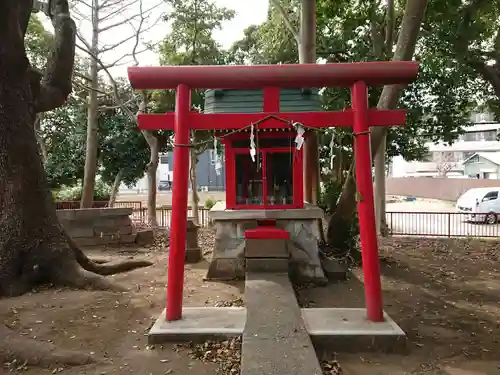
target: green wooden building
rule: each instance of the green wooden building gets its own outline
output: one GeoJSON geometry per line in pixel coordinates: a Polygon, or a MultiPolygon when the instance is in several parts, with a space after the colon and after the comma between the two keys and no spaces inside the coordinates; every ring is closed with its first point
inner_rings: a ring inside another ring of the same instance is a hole
{"type": "MultiPolygon", "coordinates": [[[[263,90],[207,90],[205,96],[205,102],[204,113],[208,114],[219,113],[255,113],[263,111],[263,90]]],[[[280,89],[280,112],[297,112],[322,111],[321,97],[318,89],[280,89]]]]}

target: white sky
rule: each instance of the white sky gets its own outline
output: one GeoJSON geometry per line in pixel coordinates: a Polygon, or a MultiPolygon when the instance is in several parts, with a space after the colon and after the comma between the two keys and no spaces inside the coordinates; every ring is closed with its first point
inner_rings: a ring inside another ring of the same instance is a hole
{"type": "MultiPolygon", "coordinates": [[[[259,24],[265,21],[267,14],[269,0],[213,0],[217,5],[235,10],[236,14],[233,20],[224,24],[222,30],[215,32],[214,37],[224,48],[228,48],[236,41],[243,37],[243,30],[253,24],[259,24]]],[[[157,5],[149,18],[147,27],[153,27],[142,35],[142,42],[149,43],[157,43],[169,32],[167,23],[162,21],[154,22],[168,11],[168,5],[161,0],[143,0],[143,9],[149,9],[157,5]]],[[[125,24],[101,33],[99,44],[100,48],[112,45],[134,35],[133,29],[129,24],[125,24]]],[[[75,0],[81,3],[78,7],[80,14],[73,12],[73,16],[76,20],[80,33],[89,43],[91,39],[91,23],[85,17],[90,18],[90,9],[86,4],[91,4],[93,0],[75,0]]],[[[102,58],[103,62],[110,63],[132,52],[135,42],[135,38],[132,39],[118,47],[105,53],[102,58]]],[[[129,11],[125,12],[120,16],[114,16],[102,23],[102,27],[117,23],[126,18],[139,13],[137,7],[132,6],[129,11]]],[[[140,65],[158,65],[158,60],[154,52],[147,51],[138,55],[140,65]]],[[[132,57],[127,57],[122,65],[112,69],[113,76],[126,76],[126,67],[134,64],[132,57]]],[[[45,19],[44,24],[49,27],[50,23],[45,19]]],[[[77,49],[79,55],[85,55],[81,50],[77,49]]],[[[45,18],[40,14],[41,20],[45,18]]],[[[83,44],[77,40],[77,44],[83,44]]],[[[107,0],[111,2],[116,0],[107,0]]]]}

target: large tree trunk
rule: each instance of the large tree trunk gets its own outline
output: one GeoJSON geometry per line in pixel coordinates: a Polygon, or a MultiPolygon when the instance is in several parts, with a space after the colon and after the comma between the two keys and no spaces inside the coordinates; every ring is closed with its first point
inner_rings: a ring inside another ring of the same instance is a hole
{"type": "Polygon", "coordinates": [[[191,188],[191,206],[192,216],[198,226],[199,223],[199,198],[197,188],[197,184],[196,167],[198,163],[198,156],[197,152],[195,148],[191,148],[190,153],[190,169],[189,173],[191,188]]]}
{"type": "Polygon", "coordinates": [[[157,176],[156,176],[159,163],[159,145],[158,138],[150,131],[144,130],[142,133],[146,140],[149,146],[150,150],[150,161],[147,166],[146,171],[148,182],[147,212],[147,221],[150,226],[154,228],[158,227],[158,224],[156,214],[156,207],[157,185],[157,176]]]}
{"type": "MultiPolygon", "coordinates": [[[[427,4],[428,0],[407,0],[396,48],[394,53],[393,60],[411,60],[413,56],[421,25],[427,4]]],[[[348,239],[343,237],[350,235],[350,231],[345,231],[344,228],[349,227],[352,223],[352,218],[356,210],[356,185],[354,179],[353,174],[349,174],[345,182],[344,187],[335,212],[330,221],[328,232],[328,243],[336,247],[337,244],[345,244],[348,239]]],[[[387,109],[394,108],[397,104],[400,94],[404,87],[400,85],[390,85],[384,87],[378,102],[377,108],[382,109],[387,109]]],[[[386,129],[382,127],[375,127],[371,129],[371,152],[373,158],[378,151],[380,145],[386,133],[386,129]]]]}
{"type": "MultiPolygon", "coordinates": [[[[99,141],[98,104],[97,91],[99,87],[98,76],[98,61],[94,58],[90,58],[90,88],[88,98],[87,138],[86,139],[86,154],[81,204],[81,208],[90,208],[92,207],[97,166],[99,141]]],[[[98,0],[92,0],[92,36],[91,53],[96,57],[98,53],[99,21],[99,8],[98,0]]]]}
{"type": "MultiPolygon", "coordinates": [[[[52,51],[48,58],[47,68],[43,77],[31,68],[24,49],[24,36],[33,4],[32,0],[0,1],[0,207],[0,296],[16,296],[29,291],[41,284],[49,283],[60,286],[109,290],[123,290],[96,273],[108,274],[112,268],[116,272],[152,264],[148,262],[137,262],[111,266],[94,263],[69,239],[57,219],[56,211],[39,152],[33,126],[37,113],[48,111],[62,105],[71,91],[71,79],[74,56],[76,26],[69,16],[68,0],[52,0],[49,11],[55,30],[55,38],[52,51]]],[[[87,354],[69,351],[57,351],[50,345],[40,343],[14,334],[4,325],[0,325],[0,362],[15,359],[22,363],[45,365],[53,363],[82,364],[93,361],[87,354]]]]}

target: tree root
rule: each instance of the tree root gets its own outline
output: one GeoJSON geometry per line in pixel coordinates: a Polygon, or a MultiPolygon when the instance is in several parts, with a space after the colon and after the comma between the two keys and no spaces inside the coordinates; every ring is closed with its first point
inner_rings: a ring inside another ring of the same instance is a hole
{"type": "Polygon", "coordinates": [[[15,362],[16,367],[30,365],[45,367],[56,365],[62,365],[79,366],[96,362],[99,360],[86,353],[71,350],[59,349],[52,344],[47,342],[40,342],[30,338],[24,337],[14,332],[3,324],[0,324],[0,361],[9,362],[15,362]]]}
{"type": "Polygon", "coordinates": [[[99,290],[103,291],[122,292],[127,291],[127,288],[123,287],[112,282],[103,276],[83,269],[76,265],[75,269],[72,271],[60,273],[55,277],[54,283],[57,285],[73,288],[80,289],[99,290]]]}
{"type": "Polygon", "coordinates": [[[87,257],[84,253],[69,236],[66,235],[68,243],[76,258],[79,265],[86,270],[96,274],[106,276],[130,271],[138,268],[147,267],[153,265],[153,262],[142,260],[133,260],[114,263],[103,262],[102,260],[94,261],[87,257]]]}

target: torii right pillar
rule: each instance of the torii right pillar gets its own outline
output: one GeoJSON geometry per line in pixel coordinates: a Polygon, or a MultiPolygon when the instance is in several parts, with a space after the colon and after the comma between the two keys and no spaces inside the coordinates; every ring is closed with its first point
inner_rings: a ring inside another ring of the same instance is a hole
{"type": "Polygon", "coordinates": [[[351,87],[352,107],[354,118],[353,128],[354,142],[355,174],[357,189],[357,200],[362,256],[367,317],[370,321],[379,322],[384,321],[380,273],[378,242],[376,230],[376,223],[374,209],[374,198],[372,176],[372,163],[370,141],[370,133],[368,117],[368,93],[366,84],[362,81],[358,81],[351,87]]]}

